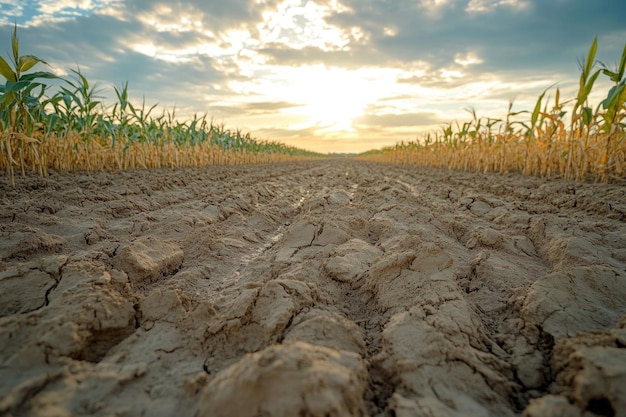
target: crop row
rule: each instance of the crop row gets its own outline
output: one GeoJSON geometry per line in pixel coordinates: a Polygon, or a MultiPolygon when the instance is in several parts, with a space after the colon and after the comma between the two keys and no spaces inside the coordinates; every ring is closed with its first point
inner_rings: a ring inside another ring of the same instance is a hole
{"type": "Polygon", "coordinates": [[[127,83],[114,90],[117,100],[112,106],[107,107],[99,100],[95,89],[79,70],[73,70],[73,79],[62,79],[49,72],[42,71],[28,72],[37,64],[48,65],[45,61],[33,55],[20,55],[16,26],[12,38],[12,55],[9,63],[0,56],[0,73],[7,81],[0,89],[0,167],[6,170],[13,185],[16,169],[24,175],[29,170],[45,175],[49,168],[60,170],[89,170],[197,166],[223,164],[264,163],[306,159],[320,155],[274,141],[263,141],[252,138],[250,134],[224,128],[203,116],[194,115],[192,119],[182,122],[177,119],[175,112],[164,111],[158,116],[151,115],[157,106],[147,107],[145,101],[136,106],[129,100],[127,83]],[[60,85],[54,94],[50,95],[52,81],[60,85]]]}
{"type": "Polygon", "coordinates": [[[380,162],[402,164],[414,164],[452,169],[503,173],[513,171],[541,177],[559,177],[581,181],[592,180],[600,182],[623,181],[626,174],[626,44],[618,67],[612,70],[600,62],[600,69],[594,69],[596,64],[595,57],[598,45],[595,38],[586,58],[582,63],[577,96],[570,100],[561,101],[560,91],[557,87],[553,101],[546,98],[547,90],[540,95],[532,111],[512,111],[513,104],[509,103],[508,111],[505,118],[479,118],[472,109],[472,119],[462,124],[452,123],[443,126],[440,131],[428,134],[413,141],[404,142],[358,155],[362,159],[380,162]],[[588,100],[598,76],[607,76],[613,84],[604,99],[593,109],[588,100]]]}

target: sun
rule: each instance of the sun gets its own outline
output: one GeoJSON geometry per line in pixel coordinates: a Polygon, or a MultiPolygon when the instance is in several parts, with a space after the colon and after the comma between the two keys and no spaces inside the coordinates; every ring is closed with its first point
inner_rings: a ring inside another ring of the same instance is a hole
{"type": "Polygon", "coordinates": [[[313,66],[300,73],[291,98],[292,100],[303,104],[301,110],[307,118],[309,123],[316,126],[325,131],[352,131],[353,119],[362,115],[371,97],[367,81],[350,70],[335,68],[327,68],[323,66],[313,66]]]}
{"type": "Polygon", "coordinates": [[[359,135],[360,127],[367,123],[368,112],[373,104],[390,94],[389,87],[399,76],[397,71],[382,70],[375,68],[344,68],[329,66],[324,63],[315,65],[265,66],[262,71],[257,71],[250,82],[233,82],[228,84],[230,88],[245,97],[262,97],[264,102],[271,102],[280,105],[281,109],[272,116],[264,113],[263,118],[267,123],[268,117],[274,117],[277,123],[284,129],[303,132],[317,136],[340,137],[355,137],[359,135]]]}

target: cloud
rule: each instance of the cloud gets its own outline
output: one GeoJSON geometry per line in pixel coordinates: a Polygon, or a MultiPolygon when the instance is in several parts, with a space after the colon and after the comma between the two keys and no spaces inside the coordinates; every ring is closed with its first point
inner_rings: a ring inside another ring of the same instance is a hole
{"type": "Polygon", "coordinates": [[[386,64],[404,65],[417,61],[425,61],[437,68],[447,67],[454,62],[457,55],[472,51],[480,56],[484,64],[475,70],[490,71],[505,68],[523,68],[534,67],[539,71],[550,71],[574,60],[600,30],[605,34],[616,33],[626,34],[621,16],[626,15],[626,3],[603,0],[588,2],[572,0],[550,1],[463,1],[459,0],[439,1],[433,0],[418,2],[406,0],[387,2],[372,0],[345,0],[351,12],[337,13],[327,19],[340,27],[358,27],[369,42],[369,50],[383,58],[380,62],[386,64]],[[393,27],[395,36],[387,36],[384,27],[393,27]]]}
{"type": "Polygon", "coordinates": [[[26,3],[25,5],[23,0],[5,0],[0,3],[0,25],[13,24],[15,20],[22,17],[25,13],[30,4],[26,3]]]}
{"type": "Polygon", "coordinates": [[[434,113],[421,112],[419,113],[387,114],[375,114],[369,113],[361,117],[355,119],[353,123],[360,128],[383,127],[409,127],[428,126],[444,122],[434,113]]]}
{"type": "Polygon", "coordinates": [[[252,116],[276,114],[280,113],[283,110],[301,106],[301,104],[298,104],[286,102],[250,102],[244,103],[234,104],[230,106],[221,105],[215,106],[211,106],[211,110],[222,117],[242,116],[243,115],[252,116]]]}
{"type": "Polygon", "coordinates": [[[528,0],[470,0],[467,5],[465,10],[470,13],[488,13],[494,10],[499,7],[509,7],[513,9],[522,10],[529,8],[531,6],[531,2],[528,0]]]}
{"type": "Polygon", "coordinates": [[[256,114],[270,114],[279,112],[285,109],[302,106],[299,104],[285,102],[252,102],[246,104],[242,106],[245,111],[250,111],[256,114]]]}

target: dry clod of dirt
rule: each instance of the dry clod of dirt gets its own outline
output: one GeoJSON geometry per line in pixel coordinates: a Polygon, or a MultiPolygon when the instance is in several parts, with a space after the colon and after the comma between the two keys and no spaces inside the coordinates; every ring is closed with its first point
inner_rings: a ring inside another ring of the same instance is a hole
{"type": "Polygon", "coordinates": [[[143,237],[135,240],[122,248],[116,258],[119,269],[127,273],[130,278],[133,285],[140,286],[147,282],[152,282],[163,276],[171,274],[179,268],[183,261],[184,256],[183,252],[176,243],[151,237],[143,237]]]}
{"type": "Polygon", "coordinates": [[[367,373],[363,358],[357,354],[310,344],[303,342],[295,342],[270,346],[258,352],[245,355],[235,364],[216,375],[202,391],[198,405],[200,417],[219,417],[268,415],[282,417],[305,415],[313,417],[338,416],[363,416],[365,411],[362,399],[367,383],[367,373]]]}
{"type": "Polygon", "coordinates": [[[16,189],[2,181],[3,209],[0,215],[0,416],[14,416],[335,416],[425,416],[626,417],[626,188],[622,185],[578,184],[567,181],[373,164],[344,159],[291,164],[79,174],[53,172],[48,178],[19,178],[16,189]]]}

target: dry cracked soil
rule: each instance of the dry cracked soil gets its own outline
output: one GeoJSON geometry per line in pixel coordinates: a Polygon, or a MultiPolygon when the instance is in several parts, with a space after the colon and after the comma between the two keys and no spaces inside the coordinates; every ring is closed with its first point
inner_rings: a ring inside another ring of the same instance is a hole
{"type": "Polygon", "coordinates": [[[457,172],[336,159],[301,163],[192,169],[86,173],[52,173],[48,178],[19,178],[15,189],[3,178],[0,187],[0,416],[309,416],[500,416],[626,417],[626,187],[530,178],[515,174],[499,175],[457,172]]]}

